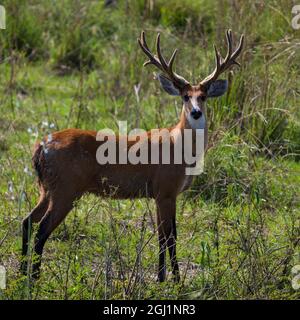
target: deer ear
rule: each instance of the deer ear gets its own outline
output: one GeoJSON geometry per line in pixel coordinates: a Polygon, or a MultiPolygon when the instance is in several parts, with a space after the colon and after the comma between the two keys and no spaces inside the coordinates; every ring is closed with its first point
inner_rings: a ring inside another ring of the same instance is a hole
{"type": "Polygon", "coordinates": [[[167,78],[163,75],[162,74],[158,74],[158,80],[159,80],[162,87],[167,93],[174,96],[178,96],[180,95],[180,91],[175,87],[172,81],[167,78]]]}
{"type": "Polygon", "coordinates": [[[226,91],[228,87],[228,81],[226,80],[217,80],[213,82],[212,83],[209,88],[207,92],[207,97],[218,97],[224,94],[226,91]]]}

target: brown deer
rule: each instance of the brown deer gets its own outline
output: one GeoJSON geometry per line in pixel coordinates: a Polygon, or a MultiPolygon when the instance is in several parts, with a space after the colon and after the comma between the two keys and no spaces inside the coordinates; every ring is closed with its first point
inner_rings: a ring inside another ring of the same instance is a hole
{"type": "MultiPolygon", "coordinates": [[[[34,251],[38,257],[32,266],[32,276],[35,278],[39,276],[42,252],[46,241],[53,231],[64,219],[73,207],[74,202],[86,193],[92,193],[100,196],[121,199],[131,199],[145,197],[155,199],[157,207],[157,222],[159,247],[158,281],[163,282],[166,276],[166,250],[168,249],[170,257],[173,276],[175,281],[180,281],[179,270],[176,254],[176,197],[191,185],[193,176],[187,176],[185,172],[186,163],[176,164],[173,155],[169,164],[158,163],[154,164],[123,164],[119,163],[109,164],[100,164],[96,159],[97,149],[103,144],[105,139],[97,139],[97,132],[77,129],[68,129],[61,131],[55,132],[49,137],[45,137],[41,143],[36,145],[33,157],[33,164],[38,176],[40,195],[38,204],[24,220],[22,224],[23,238],[21,270],[26,274],[28,270],[27,259],[28,246],[32,224],[40,222],[37,231],[34,244],[34,251]]],[[[222,96],[227,91],[227,80],[217,80],[220,75],[234,65],[240,65],[236,60],[242,50],[244,38],[242,34],[237,48],[233,50],[231,29],[226,34],[228,50],[224,60],[215,46],[215,54],[216,65],[214,71],[200,83],[193,85],[173,71],[173,65],[177,49],[173,53],[168,63],[161,53],[159,33],[156,41],[157,55],[152,54],[146,42],[144,31],[137,41],[143,51],[149,59],[144,65],[153,64],[163,73],[158,74],[158,79],[163,89],[172,96],[180,96],[183,102],[183,106],[179,122],[172,128],[164,128],[168,133],[174,129],[183,134],[185,129],[195,130],[203,128],[205,145],[207,145],[207,128],[205,102],[207,98],[222,96]]],[[[134,141],[126,136],[117,136],[116,144],[126,141],[128,150],[137,143],[148,145],[154,141],[162,148],[162,136],[155,140],[153,133],[148,132],[134,141]]],[[[170,154],[174,149],[176,134],[171,141],[170,154]]]]}

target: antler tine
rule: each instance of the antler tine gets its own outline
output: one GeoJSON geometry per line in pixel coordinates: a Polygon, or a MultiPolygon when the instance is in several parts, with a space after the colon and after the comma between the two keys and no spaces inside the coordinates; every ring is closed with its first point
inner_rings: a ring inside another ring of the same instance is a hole
{"type": "MultiPolygon", "coordinates": [[[[162,66],[169,77],[171,81],[172,79],[176,85],[176,83],[180,85],[181,85],[183,81],[182,82],[183,78],[182,77],[175,74],[172,69],[175,58],[178,51],[179,50],[175,49],[168,63],[166,61],[161,52],[160,43],[160,34],[157,35],[157,40],[156,44],[157,48],[157,52],[158,58],[162,65],[162,66]]],[[[187,82],[186,79],[185,81],[184,79],[184,86],[187,82]]]]}
{"type": "Polygon", "coordinates": [[[146,48],[149,53],[150,53],[150,51],[147,44],[145,37],[145,34],[143,30],[141,33],[141,38],[140,36],[141,42],[145,48],[146,48]]]}
{"type": "Polygon", "coordinates": [[[161,55],[160,42],[160,35],[159,33],[157,34],[156,43],[157,55],[160,62],[162,66],[165,70],[168,74],[169,72],[169,67],[166,62],[162,54],[161,55]]]}
{"type": "Polygon", "coordinates": [[[219,72],[220,68],[221,60],[220,62],[221,58],[220,53],[219,53],[217,48],[214,44],[215,58],[215,63],[216,65],[214,71],[208,76],[203,80],[202,81],[200,84],[205,85],[206,83],[210,83],[210,81],[216,77],[218,72],[219,72]]]}
{"type": "MultiPolygon", "coordinates": [[[[232,58],[234,59],[238,57],[241,52],[243,48],[244,40],[244,35],[241,35],[238,47],[237,48],[233,54],[232,53],[232,58]]],[[[238,65],[240,64],[236,62],[238,65]]]]}
{"type": "Polygon", "coordinates": [[[215,45],[214,44],[216,66],[213,72],[202,81],[200,83],[202,86],[207,87],[211,84],[211,82],[215,81],[218,77],[221,74],[233,65],[237,65],[240,66],[240,64],[236,61],[235,60],[240,54],[242,50],[243,46],[244,39],[244,35],[241,35],[240,40],[238,46],[234,52],[232,54],[233,48],[233,43],[232,32],[230,29],[226,31],[227,48],[228,46],[227,53],[225,59],[223,59],[215,45]]]}
{"type": "Polygon", "coordinates": [[[174,60],[175,60],[176,55],[178,51],[178,49],[175,49],[169,61],[168,65],[170,69],[171,71],[172,69],[174,60]]]}
{"type": "Polygon", "coordinates": [[[222,58],[216,46],[214,44],[215,56],[215,60],[216,66],[214,74],[216,72],[220,69],[221,62],[221,58],[222,58]]]}
{"type": "Polygon", "coordinates": [[[227,62],[229,59],[232,53],[232,34],[231,29],[230,29],[226,31],[226,35],[228,48],[227,54],[225,58],[225,62],[227,62]]]}
{"type": "Polygon", "coordinates": [[[144,63],[144,66],[151,64],[155,65],[158,68],[164,73],[166,74],[170,81],[171,80],[177,88],[181,88],[188,84],[188,82],[182,77],[176,74],[172,69],[175,58],[177,53],[177,49],[175,49],[168,63],[166,61],[161,52],[160,43],[160,36],[159,32],[157,35],[156,42],[157,56],[152,54],[146,42],[144,30],[143,32],[142,30],[140,38],[138,38],[138,42],[140,46],[143,51],[147,56],[150,59],[144,63]]]}
{"type": "Polygon", "coordinates": [[[140,46],[143,51],[147,56],[150,59],[144,63],[143,66],[145,66],[149,64],[153,64],[161,70],[164,71],[161,65],[158,60],[154,57],[150,51],[149,47],[148,46],[145,38],[145,34],[143,30],[139,39],[138,37],[138,42],[140,46]]]}

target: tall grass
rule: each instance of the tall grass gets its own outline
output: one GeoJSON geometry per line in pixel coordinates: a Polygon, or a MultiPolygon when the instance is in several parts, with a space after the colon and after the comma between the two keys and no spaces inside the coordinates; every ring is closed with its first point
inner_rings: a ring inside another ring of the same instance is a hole
{"type": "Polygon", "coordinates": [[[8,269],[8,288],[0,293],[2,299],[134,299],[195,298],[199,299],[270,298],[299,298],[299,292],[291,287],[291,268],[299,262],[299,170],[300,136],[299,115],[299,34],[290,27],[292,1],[177,1],[117,1],[115,5],[107,6],[101,1],[23,1],[2,1],[7,10],[7,30],[0,32],[0,109],[0,263],[8,269]],[[128,120],[130,129],[138,126],[147,129],[174,125],[180,110],[180,102],[165,95],[152,78],[152,69],[142,68],[144,58],[135,41],[141,30],[145,29],[152,49],[156,32],[161,32],[163,51],[167,56],[175,46],[180,48],[176,65],[177,72],[194,82],[206,76],[213,68],[213,42],[224,52],[225,39],[224,33],[227,28],[232,28],[236,36],[245,33],[246,47],[240,59],[242,67],[228,74],[230,89],[222,99],[208,101],[210,147],[205,162],[205,171],[178,201],[178,255],[181,266],[182,281],[177,286],[170,281],[162,285],[155,283],[158,251],[154,203],[146,200],[117,202],[112,200],[84,197],[47,243],[41,279],[32,288],[29,281],[18,273],[21,234],[20,221],[35,205],[38,194],[30,162],[32,146],[37,139],[52,131],[68,127],[99,129],[106,127],[116,128],[116,120],[128,120]]]}

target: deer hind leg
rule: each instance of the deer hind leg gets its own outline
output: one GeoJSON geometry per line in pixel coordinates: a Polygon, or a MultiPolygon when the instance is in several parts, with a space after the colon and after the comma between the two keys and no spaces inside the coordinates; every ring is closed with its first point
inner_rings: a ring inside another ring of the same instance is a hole
{"type": "Polygon", "coordinates": [[[22,224],[22,251],[21,272],[24,274],[28,273],[27,272],[27,261],[28,245],[30,241],[32,228],[32,224],[34,223],[38,223],[42,218],[45,214],[47,210],[49,205],[49,201],[47,197],[46,196],[44,191],[41,191],[41,193],[39,201],[36,207],[23,219],[22,224]]]}
{"type": "Polygon", "coordinates": [[[174,278],[175,282],[179,282],[180,278],[178,264],[176,256],[176,225],[175,221],[176,209],[176,199],[167,198],[162,200],[157,201],[157,209],[158,218],[157,216],[159,239],[159,262],[158,281],[163,282],[166,276],[166,263],[165,259],[166,253],[166,249],[167,247],[169,252],[171,263],[172,271],[174,278]]]}
{"type": "Polygon", "coordinates": [[[70,198],[66,197],[62,198],[61,195],[59,198],[55,198],[51,199],[49,207],[46,213],[42,219],[38,228],[35,239],[34,246],[34,251],[36,255],[35,260],[32,266],[32,278],[39,278],[42,255],[44,246],[47,240],[52,233],[56,228],[64,219],[73,207],[74,198],[70,198]]]}

